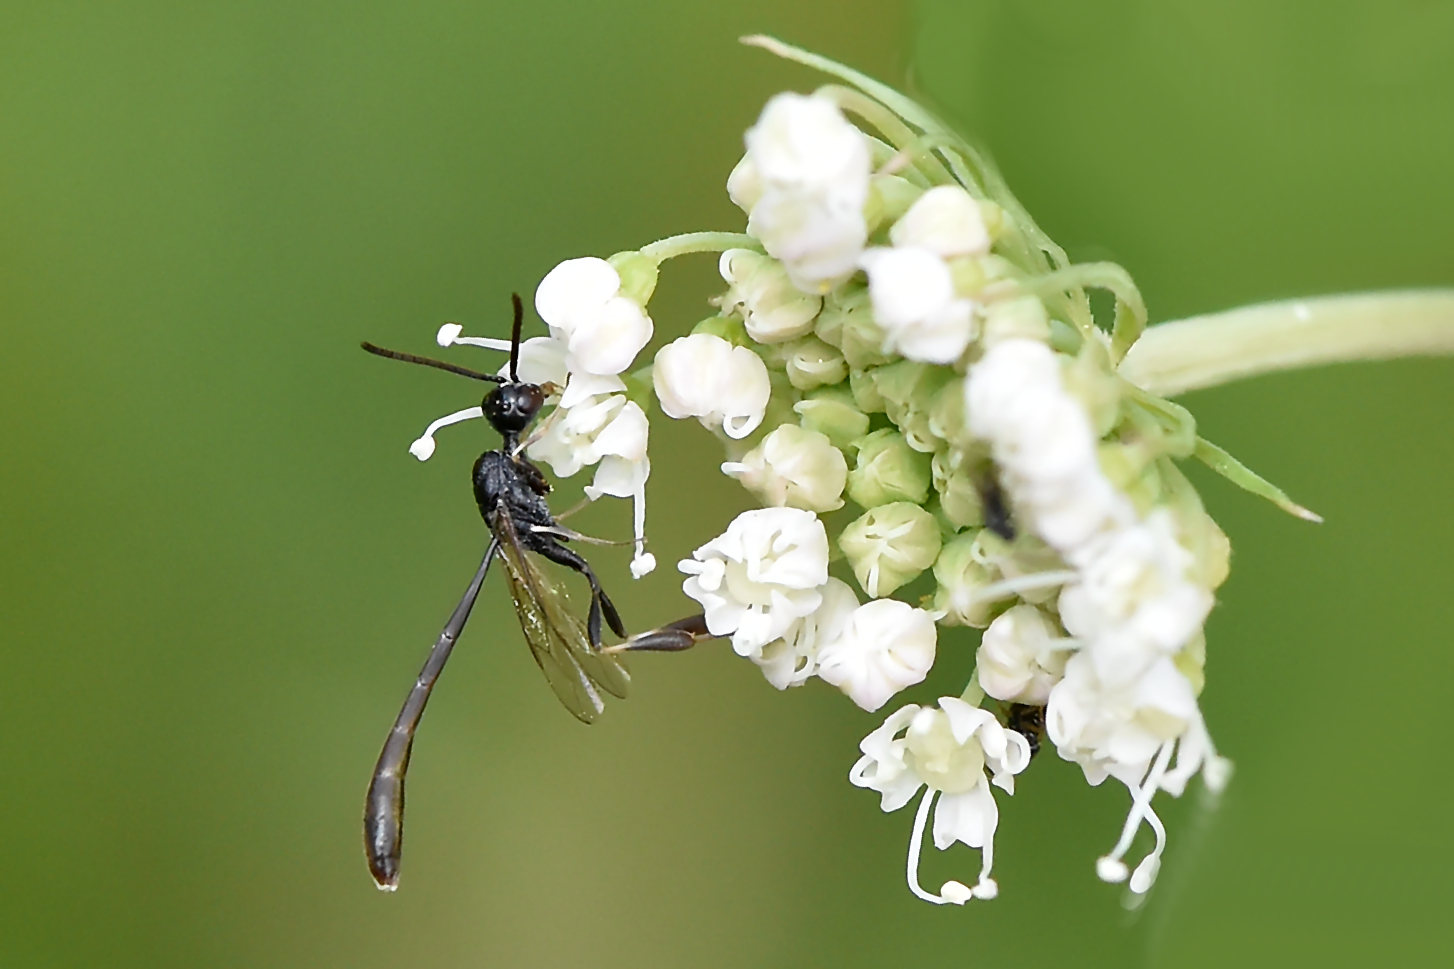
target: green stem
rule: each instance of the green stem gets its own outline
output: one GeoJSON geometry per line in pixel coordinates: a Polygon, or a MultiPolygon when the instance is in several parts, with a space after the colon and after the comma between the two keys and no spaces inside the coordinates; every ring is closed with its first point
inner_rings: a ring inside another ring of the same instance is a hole
{"type": "Polygon", "coordinates": [[[696,232],[672,236],[650,244],[639,250],[641,255],[659,264],[669,259],[688,254],[706,252],[721,252],[739,247],[761,252],[763,247],[758,240],[746,234],[722,232],[696,232]]]}
{"type": "Polygon", "coordinates": [[[1118,370],[1128,381],[1150,392],[1165,397],[1266,373],[1344,362],[1379,360],[1409,356],[1454,354],[1454,289],[1344,295],[1262,304],[1150,327],[1127,353],[1118,370]]]}

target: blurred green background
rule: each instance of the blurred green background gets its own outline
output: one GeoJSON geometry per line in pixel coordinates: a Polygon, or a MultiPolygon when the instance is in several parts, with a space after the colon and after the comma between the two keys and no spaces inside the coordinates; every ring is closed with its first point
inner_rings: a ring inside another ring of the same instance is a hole
{"type": "MultiPolygon", "coordinates": [[[[467,470],[491,437],[480,425],[445,430],[435,459],[418,465],[405,448],[430,419],[473,402],[459,381],[365,357],[359,339],[426,353],[441,320],[504,333],[509,298],[565,257],[616,252],[677,231],[741,225],[722,184],[765,97],[821,79],[734,42],[740,33],[767,30],[919,92],[990,147],[1030,211],[1078,258],[1121,260],[1163,320],[1274,297],[1454,282],[1447,223],[1454,208],[1454,4],[1426,2],[851,2],[418,3],[11,3],[0,14],[0,632],[3,636],[0,967],[1156,965],[1427,965],[1448,958],[1454,596],[1449,595],[1454,361],[1406,361],[1269,377],[1188,397],[1207,434],[1328,518],[1312,528],[1203,474],[1195,478],[1238,551],[1209,629],[1208,722],[1239,771],[1217,811],[1166,799],[1172,841],[1161,883],[1139,912],[1094,877],[1093,860],[1114,842],[1128,797],[1113,785],[1089,790],[1074,766],[1043,755],[1001,809],[997,901],[948,910],[913,901],[902,881],[911,812],[887,815],[845,780],[860,738],[879,722],[819,682],[782,696],[725,647],[636,661],[634,695],[588,730],[563,713],[530,662],[500,583],[492,582],[430,708],[414,757],[404,878],[396,896],[375,891],[364,867],[357,818],[379,742],[483,546],[467,470]]],[[[659,573],[632,584],[623,549],[594,554],[630,624],[639,629],[687,613],[670,563],[718,532],[746,497],[714,470],[718,451],[694,426],[656,426],[650,512],[659,573]]],[[[651,313],[667,340],[706,313],[715,266],[700,256],[669,267],[651,313]]],[[[937,675],[907,698],[959,691],[974,638],[945,636],[937,675]]],[[[972,875],[978,859],[962,847],[925,858],[925,883],[972,875]]],[[[621,503],[582,516],[588,531],[625,532],[621,503]]]]}

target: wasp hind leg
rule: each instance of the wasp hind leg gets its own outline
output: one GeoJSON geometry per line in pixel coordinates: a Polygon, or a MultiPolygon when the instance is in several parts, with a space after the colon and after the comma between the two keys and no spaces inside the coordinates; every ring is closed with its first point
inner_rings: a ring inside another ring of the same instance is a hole
{"type": "Polygon", "coordinates": [[[591,646],[595,649],[601,649],[601,628],[603,614],[606,622],[615,634],[624,638],[627,634],[623,623],[615,607],[602,587],[597,577],[585,559],[572,550],[554,541],[539,541],[531,545],[532,550],[552,561],[581,573],[588,581],[592,594],[587,626],[591,646]]]}
{"type": "Polygon", "coordinates": [[[631,651],[646,651],[673,652],[686,650],[707,639],[717,638],[707,628],[705,617],[699,614],[669,624],[656,629],[629,637],[625,642],[607,649],[608,653],[631,651]]]}

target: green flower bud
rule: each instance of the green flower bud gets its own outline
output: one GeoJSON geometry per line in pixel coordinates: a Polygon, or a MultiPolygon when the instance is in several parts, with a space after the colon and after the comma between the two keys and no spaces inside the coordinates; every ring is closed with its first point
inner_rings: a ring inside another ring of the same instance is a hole
{"type": "Polygon", "coordinates": [[[841,383],[848,376],[848,368],[840,351],[812,335],[778,347],[778,355],[784,364],[789,381],[797,390],[810,391],[822,386],[841,383]]]}
{"type": "Polygon", "coordinates": [[[1171,459],[1163,458],[1156,462],[1163,488],[1163,500],[1173,513],[1177,524],[1179,542],[1192,554],[1193,562],[1187,578],[1213,591],[1227,579],[1230,565],[1230,543],[1226,535],[1207,513],[1195,488],[1171,459]]]}
{"type": "Polygon", "coordinates": [[[658,276],[658,266],[656,262],[636,251],[626,251],[614,254],[606,260],[617,272],[621,279],[620,295],[630,298],[643,307],[647,305],[654,292],[658,276]]]}
{"type": "Polygon", "coordinates": [[[869,417],[857,408],[850,392],[840,386],[816,390],[806,399],[794,405],[794,411],[800,416],[799,423],[802,428],[824,434],[837,447],[846,451],[850,444],[868,433],[870,422],[869,417]]]}
{"type": "Polygon", "coordinates": [[[899,175],[875,174],[870,181],[869,197],[865,207],[864,215],[870,235],[882,228],[898,221],[925,190],[899,175]]]}
{"type": "Polygon", "coordinates": [[[905,360],[872,370],[872,377],[876,388],[884,400],[886,413],[904,434],[911,447],[926,453],[935,451],[941,443],[931,431],[931,409],[939,390],[955,377],[953,371],[946,367],[905,360]]]}
{"type": "Polygon", "coordinates": [[[929,409],[929,432],[962,452],[971,451],[982,445],[969,433],[966,423],[964,388],[963,379],[957,377],[944,384],[937,393],[929,409]]]}
{"type": "Polygon", "coordinates": [[[939,527],[933,515],[918,505],[907,502],[897,502],[873,508],[846,527],[839,539],[839,546],[845,554],[862,589],[870,596],[876,598],[887,596],[916,577],[934,563],[940,552],[941,543],[939,527]]]}
{"type": "Polygon", "coordinates": [[[945,518],[957,528],[977,527],[983,524],[983,508],[979,488],[966,463],[962,461],[963,453],[950,450],[936,452],[931,462],[931,469],[933,485],[939,497],[942,512],[945,518]]]}
{"type": "Polygon", "coordinates": [[[932,568],[938,585],[933,602],[934,610],[944,613],[942,624],[986,628],[1000,609],[1000,605],[1014,597],[1008,594],[998,599],[981,599],[979,591],[1001,579],[999,570],[987,563],[978,532],[959,536],[944,546],[932,568]]]}
{"type": "Polygon", "coordinates": [[[929,455],[912,450],[900,432],[890,429],[882,429],[866,436],[857,442],[858,451],[855,469],[849,473],[847,489],[850,498],[865,509],[890,503],[907,501],[919,506],[927,499],[931,480],[929,455]]]}
{"type": "Polygon", "coordinates": [[[849,377],[850,390],[857,407],[865,413],[883,413],[886,409],[886,404],[873,379],[871,371],[850,370],[849,377]]]}
{"type": "Polygon", "coordinates": [[[1066,390],[1084,406],[1098,437],[1104,436],[1112,430],[1120,419],[1121,409],[1121,379],[1113,372],[1106,346],[1098,341],[1085,341],[1078,352],[1067,365],[1062,367],[1062,377],[1066,390]]]}
{"type": "Polygon", "coordinates": [[[1099,464],[1102,472],[1111,483],[1128,497],[1143,517],[1160,500],[1163,488],[1157,462],[1145,447],[1139,444],[1124,444],[1108,442],[1100,445],[1098,449],[1099,464]]]}
{"type": "Polygon", "coordinates": [[[885,334],[873,319],[868,290],[862,285],[848,285],[825,298],[823,308],[815,324],[815,333],[819,338],[841,350],[850,367],[859,370],[889,362],[893,358],[881,351],[885,334]]]}
{"type": "Polygon", "coordinates": [[[984,344],[988,347],[1009,339],[1029,339],[1048,343],[1051,335],[1050,323],[1043,303],[1035,296],[1022,296],[1017,298],[993,302],[986,307],[982,328],[984,344]]]}
{"type": "Polygon", "coordinates": [[[748,336],[744,323],[735,317],[718,315],[704,319],[692,328],[691,334],[706,334],[718,337],[735,346],[743,346],[760,353],[762,347],[748,336]]]}

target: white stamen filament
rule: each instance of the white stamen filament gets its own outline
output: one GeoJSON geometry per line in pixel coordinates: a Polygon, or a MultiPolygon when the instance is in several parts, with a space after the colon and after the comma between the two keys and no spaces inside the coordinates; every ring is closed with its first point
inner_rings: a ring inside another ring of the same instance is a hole
{"type": "Polygon", "coordinates": [[[443,417],[431,423],[421,437],[410,444],[409,451],[420,461],[428,460],[434,452],[435,448],[434,436],[440,428],[464,421],[483,417],[483,409],[479,406],[474,406],[443,417]]]}
{"type": "Polygon", "coordinates": [[[1097,860],[1097,874],[1105,881],[1118,882],[1126,879],[1126,867],[1121,860],[1131,844],[1144,816],[1156,835],[1156,846],[1137,868],[1132,878],[1131,890],[1142,894],[1149,888],[1159,868],[1159,860],[1165,846],[1166,836],[1164,827],[1150,804],[1151,797],[1159,787],[1162,776],[1165,772],[1176,742],[1172,739],[1162,745],[1154,762],[1141,785],[1132,789],[1133,803],[1124,825],[1121,837],[1111,853],[1097,860]]]}
{"type": "Polygon", "coordinates": [[[934,800],[940,793],[933,788],[927,787],[916,812],[907,859],[906,874],[908,886],[916,897],[935,904],[950,904],[963,905],[973,897],[992,898],[997,894],[997,885],[988,876],[992,861],[992,847],[988,841],[983,851],[984,862],[978,884],[972,889],[955,880],[947,881],[941,888],[941,894],[936,895],[928,892],[921,887],[917,872],[922,842],[929,813],[934,800]]]}
{"type": "Polygon", "coordinates": [[[1078,573],[1067,570],[1035,573],[1013,577],[989,584],[973,592],[971,596],[971,604],[987,602],[1028,591],[1064,585],[1077,579],[1078,573]]]}
{"type": "Polygon", "coordinates": [[[459,335],[463,328],[457,323],[447,323],[441,327],[436,336],[437,343],[442,347],[447,347],[453,345],[470,345],[508,352],[512,351],[512,342],[508,340],[478,337],[464,337],[459,335]]]}
{"type": "Polygon", "coordinates": [[[656,563],[655,556],[645,550],[645,481],[643,478],[637,485],[632,494],[635,544],[636,548],[630,567],[633,577],[639,579],[654,570],[656,563]]]}

